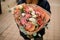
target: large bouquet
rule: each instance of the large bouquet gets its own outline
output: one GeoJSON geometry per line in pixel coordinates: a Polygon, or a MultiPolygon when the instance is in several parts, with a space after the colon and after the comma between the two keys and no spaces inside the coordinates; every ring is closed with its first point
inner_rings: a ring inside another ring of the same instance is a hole
{"type": "Polygon", "coordinates": [[[42,29],[48,21],[50,19],[50,15],[49,12],[48,12],[39,6],[32,4],[21,4],[16,6],[12,9],[14,10],[12,11],[16,22],[19,26],[20,31],[22,32],[29,37],[34,36],[36,36],[38,31],[42,29]]]}

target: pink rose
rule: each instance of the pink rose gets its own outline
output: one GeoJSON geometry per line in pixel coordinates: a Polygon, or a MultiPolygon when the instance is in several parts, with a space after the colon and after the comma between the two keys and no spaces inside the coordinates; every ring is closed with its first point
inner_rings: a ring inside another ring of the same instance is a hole
{"type": "Polygon", "coordinates": [[[27,22],[25,18],[21,18],[21,20],[20,21],[22,25],[23,23],[23,25],[27,22]]]}
{"type": "Polygon", "coordinates": [[[37,11],[36,12],[36,13],[39,17],[41,14],[41,13],[37,11]]]}
{"type": "Polygon", "coordinates": [[[29,13],[29,8],[25,8],[25,12],[28,13],[29,13]]]}
{"type": "Polygon", "coordinates": [[[37,23],[40,25],[44,24],[43,23],[42,19],[40,18],[41,19],[37,19],[37,23]]]}
{"type": "Polygon", "coordinates": [[[32,16],[30,15],[32,14],[26,14],[25,17],[26,19],[32,16]]]}

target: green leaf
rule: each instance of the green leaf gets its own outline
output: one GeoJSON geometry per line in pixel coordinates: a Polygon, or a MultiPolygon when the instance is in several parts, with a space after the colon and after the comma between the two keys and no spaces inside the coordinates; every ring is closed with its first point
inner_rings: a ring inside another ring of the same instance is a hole
{"type": "Polygon", "coordinates": [[[24,34],[28,34],[27,33],[23,26],[20,26],[20,31],[24,33],[24,34]]]}
{"type": "Polygon", "coordinates": [[[38,33],[34,33],[33,36],[36,36],[37,34],[38,33]]]}
{"type": "Polygon", "coordinates": [[[23,8],[19,10],[21,10],[21,13],[24,13],[24,9],[23,8]]]}

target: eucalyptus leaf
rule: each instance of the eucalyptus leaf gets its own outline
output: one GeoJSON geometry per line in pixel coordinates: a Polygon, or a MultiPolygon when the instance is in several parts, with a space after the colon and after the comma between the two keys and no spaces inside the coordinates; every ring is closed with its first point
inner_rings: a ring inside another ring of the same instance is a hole
{"type": "Polygon", "coordinates": [[[37,34],[38,33],[34,33],[33,36],[36,36],[37,34]]]}
{"type": "Polygon", "coordinates": [[[20,26],[20,31],[24,33],[24,34],[28,34],[27,33],[23,26],[20,26]]]}

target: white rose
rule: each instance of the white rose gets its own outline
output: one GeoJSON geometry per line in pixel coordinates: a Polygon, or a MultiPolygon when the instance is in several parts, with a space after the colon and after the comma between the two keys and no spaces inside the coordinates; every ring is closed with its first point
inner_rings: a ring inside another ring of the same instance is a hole
{"type": "Polygon", "coordinates": [[[34,23],[36,23],[36,19],[32,18],[29,18],[29,22],[30,21],[34,23]]]}
{"type": "Polygon", "coordinates": [[[36,15],[32,15],[32,17],[36,18],[38,16],[36,15]]]}
{"type": "Polygon", "coordinates": [[[35,15],[35,11],[31,11],[33,12],[30,14],[35,15]]]}
{"type": "Polygon", "coordinates": [[[23,7],[22,5],[18,5],[21,10],[23,7]]]}
{"type": "Polygon", "coordinates": [[[25,16],[25,13],[22,13],[22,16],[25,16]]]}

